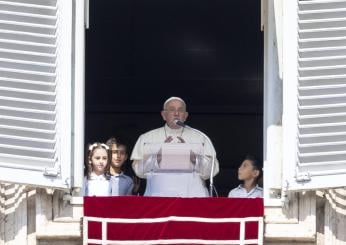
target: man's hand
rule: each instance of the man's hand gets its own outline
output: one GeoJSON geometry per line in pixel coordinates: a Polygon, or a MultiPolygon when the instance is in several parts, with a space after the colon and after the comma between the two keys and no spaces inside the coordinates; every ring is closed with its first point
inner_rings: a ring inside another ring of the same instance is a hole
{"type": "Polygon", "coordinates": [[[166,138],[164,142],[165,143],[169,143],[173,141],[173,138],[174,137],[170,136],[166,138]]]}
{"type": "Polygon", "coordinates": [[[185,141],[182,137],[178,136],[177,135],[177,139],[179,140],[179,143],[185,143],[185,141]]]}
{"type": "Polygon", "coordinates": [[[158,165],[159,165],[162,159],[162,148],[158,151],[157,156],[157,161],[158,165]]]}
{"type": "Polygon", "coordinates": [[[195,153],[191,150],[190,151],[190,161],[194,164],[196,164],[196,160],[197,158],[195,153]]]}
{"type": "Polygon", "coordinates": [[[138,176],[134,176],[132,177],[133,183],[133,187],[132,194],[137,195],[139,191],[140,185],[140,178],[136,177],[138,176]]]}

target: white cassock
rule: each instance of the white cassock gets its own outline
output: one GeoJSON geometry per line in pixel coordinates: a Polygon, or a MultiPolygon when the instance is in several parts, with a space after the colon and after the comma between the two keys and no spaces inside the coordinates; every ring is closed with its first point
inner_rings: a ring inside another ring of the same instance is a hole
{"type": "MultiPolygon", "coordinates": [[[[135,172],[138,177],[147,179],[147,185],[144,195],[147,196],[183,197],[208,197],[208,191],[205,185],[205,180],[210,178],[212,167],[212,160],[216,155],[214,148],[202,134],[191,129],[187,128],[171,129],[166,125],[163,127],[152,130],[140,136],[136,143],[131,155],[131,160],[133,160],[132,166],[135,172]],[[194,171],[186,172],[177,172],[171,171],[158,173],[152,172],[153,161],[157,161],[151,157],[144,160],[145,154],[144,144],[170,144],[168,143],[164,143],[165,139],[170,136],[174,139],[171,143],[177,143],[181,141],[177,138],[180,137],[187,143],[192,144],[200,144],[203,148],[204,159],[198,162],[194,171]]],[[[219,171],[219,163],[215,157],[213,176],[215,176],[219,171]]]]}

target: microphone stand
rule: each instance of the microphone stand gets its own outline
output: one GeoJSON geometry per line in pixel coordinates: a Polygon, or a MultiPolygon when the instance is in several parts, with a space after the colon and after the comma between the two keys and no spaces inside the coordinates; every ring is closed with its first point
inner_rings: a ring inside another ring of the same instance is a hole
{"type": "MultiPolygon", "coordinates": [[[[210,197],[213,197],[213,191],[214,187],[213,176],[215,166],[215,162],[216,154],[217,153],[212,154],[212,163],[210,177],[210,182],[209,191],[210,197]]],[[[185,127],[194,131],[200,134],[206,138],[209,145],[212,146],[213,146],[211,141],[209,137],[204,133],[183,123],[181,123],[180,121],[175,123],[180,126],[185,127]]]]}

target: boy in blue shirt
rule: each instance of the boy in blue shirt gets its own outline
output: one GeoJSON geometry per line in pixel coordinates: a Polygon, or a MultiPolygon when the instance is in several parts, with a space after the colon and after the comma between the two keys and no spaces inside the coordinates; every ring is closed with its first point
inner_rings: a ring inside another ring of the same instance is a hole
{"type": "Polygon", "coordinates": [[[239,197],[248,198],[263,197],[263,190],[262,188],[258,186],[258,180],[261,175],[261,170],[259,166],[259,162],[254,156],[248,155],[243,159],[242,163],[238,169],[238,179],[244,182],[240,185],[229,192],[228,197],[239,197]]]}
{"type": "Polygon", "coordinates": [[[133,188],[134,186],[132,178],[124,174],[122,170],[123,165],[128,158],[127,149],[126,145],[122,143],[117,139],[115,137],[111,137],[106,143],[109,147],[111,151],[111,156],[110,173],[112,177],[110,178],[111,194],[113,196],[121,196],[132,195],[133,188]]]}

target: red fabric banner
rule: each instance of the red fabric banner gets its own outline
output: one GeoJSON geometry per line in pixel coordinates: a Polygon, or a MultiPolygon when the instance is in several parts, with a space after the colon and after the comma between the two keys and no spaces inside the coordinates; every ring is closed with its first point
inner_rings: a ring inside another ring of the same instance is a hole
{"type": "MultiPolygon", "coordinates": [[[[108,221],[104,227],[107,230],[103,238],[112,241],[141,241],[145,241],[181,239],[186,240],[213,240],[217,241],[240,240],[240,224],[237,220],[243,218],[251,220],[245,222],[245,239],[258,239],[258,221],[250,218],[263,217],[264,213],[263,199],[259,198],[182,198],[148,197],[131,196],[129,197],[84,197],[84,214],[87,226],[83,229],[88,232],[83,238],[99,240],[102,240],[102,220],[108,221]]],[[[183,243],[186,244],[195,244],[191,243],[183,243]]]]}

